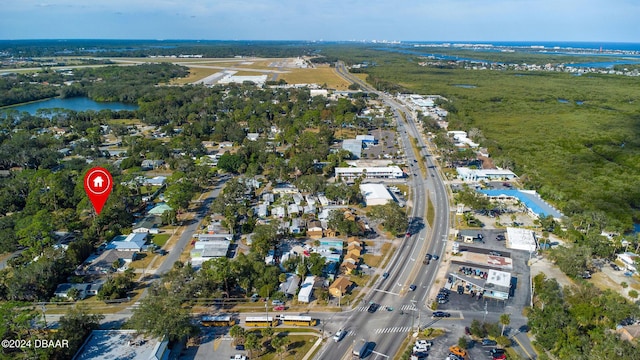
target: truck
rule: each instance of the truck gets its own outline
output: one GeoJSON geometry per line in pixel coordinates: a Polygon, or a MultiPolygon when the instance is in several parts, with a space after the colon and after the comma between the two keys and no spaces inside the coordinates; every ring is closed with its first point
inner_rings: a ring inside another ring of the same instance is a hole
{"type": "Polygon", "coordinates": [[[357,357],[358,358],[363,358],[366,354],[368,347],[368,345],[369,343],[365,341],[360,347],[356,347],[355,344],[353,350],[352,355],[357,357]]]}

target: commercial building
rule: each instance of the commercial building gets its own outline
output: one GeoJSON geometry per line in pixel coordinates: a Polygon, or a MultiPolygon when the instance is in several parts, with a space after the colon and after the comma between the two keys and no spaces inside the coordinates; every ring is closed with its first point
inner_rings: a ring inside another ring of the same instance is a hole
{"type": "Polygon", "coordinates": [[[384,184],[379,184],[367,183],[360,185],[360,191],[363,195],[365,199],[366,206],[384,205],[394,200],[384,184]]]}
{"type": "Polygon", "coordinates": [[[519,202],[525,206],[530,215],[538,218],[545,217],[550,215],[559,222],[563,216],[563,214],[542,199],[536,191],[532,190],[499,189],[497,190],[479,190],[479,192],[487,196],[491,201],[510,201],[519,202]]]}
{"type": "Polygon", "coordinates": [[[342,145],[342,149],[352,152],[353,158],[357,159],[361,158],[362,152],[362,140],[350,139],[348,139],[343,141],[342,145]]]}
{"type": "Polygon", "coordinates": [[[507,227],[507,242],[506,244],[507,248],[532,252],[536,251],[537,247],[537,244],[534,232],[530,230],[522,228],[507,227]]]}
{"type": "Polygon", "coordinates": [[[364,176],[368,179],[396,179],[404,177],[404,172],[397,166],[390,166],[386,167],[337,167],[334,169],[336,178],[340,177],[345,180],[352,180],[360,176],[364,176]]]}
{"type": "Polygon", "coordinates": [[[85,342],[75,355],[72,360],[107,359],[129,359],[152,360],[168,360],[170,352],[168,346],[168,340],[148,337],[144,336],[133,330],[93,330],[85,342]]]}
{"type": "Polygon", "coordinates": [[[457,167],[456,170],[458,174],[458,178],[464,181],[474,182],[485,181],[499,180],[500,181],[513,179],[517,177],[513,172],[509,170],[497,169],[472,169],[465,167],[457,167]]]}

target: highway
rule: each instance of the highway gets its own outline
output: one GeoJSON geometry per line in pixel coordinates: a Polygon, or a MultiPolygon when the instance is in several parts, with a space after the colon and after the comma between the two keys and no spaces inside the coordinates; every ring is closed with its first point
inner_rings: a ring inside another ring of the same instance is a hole
{"type": "Polygon", "coordinates": [[[325,331],[334,333],[341,328],[348,331],[347,337],[339,343],[329,341],[318,353],[315,359],[349,359],[353,348],[359,348],[364,341],[376,343],[369,359],[393,358],[412,327],[417,327],[431,322],[430,316],[431,312],[426,306],[428,301],[427,296],[435,279],[438,262],[433,260],[430,265],[423,265],[422,260],[427,252],[442,256],[445,248],[449,227],[449,202],[445,185],[438,173],[432,170],[435,166],[409,111],[389,96],[377,91],[361,80],[349,74],[342,63],[338,63],[335,68],[339,74],[349,81],[359,84],[362,89],[378,94],[381,100],[392,109],[397,121],[397,130],[404,148],[410,174],[409,181],[411,196],[411,207],[409,231],[411,236],[406,237],[393,256],[386,269],[389,274],[387,280],[380,277],[362,303],[352,311],[333,315],[326,321],[325,331]],[[426,218],[427,201],[431,201],[435,210],[435,224],[428,224],[426,218]],[[363,311],[371,302],[383,305],[374,314],[363,311]],[[411,144],[410,137],[415,138],[420,151],[416,154],[411,144]],[[428,170],[426,177],[419,168],[418,162],[424,162],[428,170]],[[418,285],[416,291],[412,292],[407,288],[412,284],[418,285]],[[390,312],[386,307],[393,308],[390,312]],[[407,119],[406,123],[401,114],[407,119]]]}

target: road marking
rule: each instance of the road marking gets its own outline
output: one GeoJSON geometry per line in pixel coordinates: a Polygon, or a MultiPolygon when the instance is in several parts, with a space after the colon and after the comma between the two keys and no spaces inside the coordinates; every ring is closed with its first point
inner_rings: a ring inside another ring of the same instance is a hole
{"type": "Polygon", "coordinates": [[[411,329],[411,327],[406,326],[404,327],[382,328],[376,329],[375,332],[377,334],[383,334],[396,333],[409,332],[411,329]]]}
{"type": "MultiPolygon", "coordinates": [[[[384,290],[378,289],[374,289],[374,291],[382,292],[385,293],[397,296],[400,294],[398,293],[396,293],[384,290]]],[[[400,283],[399,286],[401,286],[400,283]]]]}

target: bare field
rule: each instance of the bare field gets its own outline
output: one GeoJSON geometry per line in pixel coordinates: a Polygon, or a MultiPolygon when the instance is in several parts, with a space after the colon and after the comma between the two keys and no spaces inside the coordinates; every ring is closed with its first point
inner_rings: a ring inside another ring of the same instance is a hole
{"type": "Polygon", "coordinates": [[[335,73],[334,69],[327,66],[328,67],[320,67],[313,69],[289,69],[288,74],[279,74],[277,79],[284,79],[287,83],[292,84],[309,83],[326,84],[328,88],[339,90],[347,90],[348,85],[350,84],[335,73]]]}

